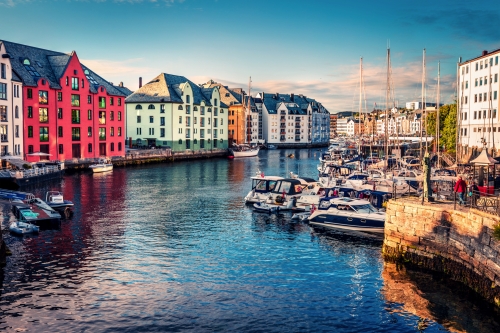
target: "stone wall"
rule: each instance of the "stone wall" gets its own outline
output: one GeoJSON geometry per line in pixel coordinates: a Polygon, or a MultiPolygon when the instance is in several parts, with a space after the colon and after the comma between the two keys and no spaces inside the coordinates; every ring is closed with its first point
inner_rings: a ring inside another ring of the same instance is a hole
{"type": "Polygon", "coordinates": [[[492,237],[493,226],[499,223],[499,218],[495,216],[473,209],[460,211],[454,210],[452,205],[426,203],[422,206],[419,202],[404,200],[391,200],[387,206],[383,251],[384,257],[388,260],[394,260],[445,273],[453,279],[460,281],[473,289],[491,302],[496,303],[500,308],[500,242],[492,237]]]}

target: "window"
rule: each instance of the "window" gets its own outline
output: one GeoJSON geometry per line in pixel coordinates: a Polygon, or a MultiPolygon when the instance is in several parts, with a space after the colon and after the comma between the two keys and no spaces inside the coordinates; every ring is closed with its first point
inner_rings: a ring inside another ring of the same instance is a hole
{"type": "Polygon", "coordinates": [[[92,120],[92,110],[89,109],[87,112],[87,116],[88,120],[92,120]]]}
{"type": "Polygon", "coordinates": [[[64,152],[63,144],[59,144],[58,154],[59,152],[59,154],[63,154],[64,152]]]}
{"type": "Polygon", "coordinates": [[[482,86],[483,85],[483,81],[482,76],[479,80],[479,85],[482,86]]]}
{"type": "Polygon", "coordinates": [[[186,114],[190,114],[191,110],[191,106],[190,105],[186,105],[186,114]]]}
{"type": "Polygon", "coordinates": [[[48,142],[49,140],[48,127],[40,127],[39,131],[40,135],[40,142],[48,142]]]}
{"type": "Polygon", "coordinates": [[[468,81],[466,81],[465,86],[466,89],[468,89],[468,81]]]}
{"type": "Polygon", "coordinates": [[[120,142],[118,142],[118,151],[121,151],[122,149],[122,143],[120,142]]]}
{"type": "Polygon", "coordinates": [[[99,128],[99,140],[105,140],[106,138],[106,128],[101,128],[103,127],[99,128]]]}
{"type": "Polygon", "coordinates": [[[93,134],[92,128],[90,125],[88,128],[88,137],[92,137],[92,132],[93,134]]]}
{"type": "Polygon", "coordinates": [[[118,111],[118,121],[121,121],[121,113],[122,115],[121,111],[118,111]]]}
{"type": "Polygon", "coordinates": [[[483,117],[485,120],[486,116],[486,110],[483,110],[483,117]]]}
{"type": "Polygon", "coordinates": [[[106,98],[104,97],[99,97],[99,108],[106,108],[106,98]]]}
{"type": "Polygon", "coordinates": [[[27,109],[27,117],[29,118],[33,118],[33,110],[32,106],[28,106],[27,109]]]}
{"type": "Polygon", "coordinates": [[[154,110],[155,108],[156,107],[152,104],[151,103],[148,107],[149,110],[154,110]]]}
{"type": "Polygon", "coordinates": [[[182,116],[179,116],[179,124],[182,124],[182,116]]]}
{"type": "Polygon", "coordinates": [[[110,151],[114,151],[114,143],[111,143],[110,146],[110,151]]]}
{"type": "Polygon", "coordinates": [[[141,116],[137,116],[137,123],[141,123],[141,116]]]}
{"type": "Polygon", "coordinates": [[[48,93],[49,92],[45,91],[40,90],[39,93],[39,104],[48,104],[48,93]]]}
{"type": "Polygon", "coordinates": [[[57,117],[58,119],[62,119],[63,117],[63,110],[62,108],[58,108],[57,111],[57,117]]]}
{"type": "Polygon", "coordinates": [[[150,136],[154,135],[154,128],[149,128],[149,134],[150,136]]]}
{"type": "Polygon", "coordinates": [[[182,134],[183,130],[182,132],[182,128],[179,128],[178,131],[179,134],[182,134]]]}
{"type": "Polygon", "coordinates": [[[165,113],[165,106],[166,105],[162,104],[160,106],[160,113],[165,113]]]}
{"type": "Polygon", "coordinates": [[[79,78],[72,77],[72,81],[71,79],[72,85],[72,90],[79,90],[78,79],[79,78]]]}
{"type": "Polygon", "coordinates": [[[477,72],[478,68],[479,63],[477,61],[475,65],[475,69],[477,72]]]}
{"type": "Polygon", "coordinates": [[[114,127],[110,127],[110,136],[113,137],[114,135],[114,127]]]}
{"type": "Polygon", "coordinates": [[[78,127],[73,127],[72,130],[72,140],[75,141],[80,141],[80,128],[78,127]]]}
{"type": "Polygon", "coordinates": [[[72,123],[75,124],[79,124],[80,122],[80,110],[73,109],[72,112],[72,123]]]}
{"type": "MultiPolygon", "coordinates": [[[[121,98],[118,98],[118,106],[121,106],[121,98]]],[[[120,148],[119,150],[121,150],[120,148]]]]}
{"type": "Polygon", "coordinates": [[[141,110],[142,108],[142,106],[138,104],[138,105],[135,106],[136,111],[137,110],[141,110]]]}
{"type": "Polygon", "coordinates": [[[70,77],[66,76],[65,81],[65,85],[68,86],[69,84],[69,78],[70,77]]]}
{"type": "Polygon", "coordinates": [[[214,107],[214,116],[218,116],[218,108],[216,107],[214,107]]]}
{"type": "Polygon", "coordinates": [[[106,123],[106,112],[104,111],[99,111],[99,124],[101,125],[105,125],[106,123]]]}
{"type": "Polygon", "coordinates": [[[477,102],[477,94],[475,94],[474,97],[474,102],[477,102]]]}
{"type": "Polygon", "coordinates": [[[33,138],[33,126],[28,126],[28,138],[33,138]]]}
{"type": "Polygon", "coordinates": [[[81,79],[81,87],[84,88],[84,79],[81,79]]]}
{"type": "Polygon", "coordinates": [[[200,108],[200,114],[203,115],[205,114],[205,108],[206,107],[202,106],[200,108]]]}
{"type": "Polygon", "coordinates": [[[218,106],[218,100],[216,99],[214,99],[214,106],[218,106]]]}
{"type": "Polygon", "coordinates": [[[477,119],[477,111],[474,111],[474,118],[472,119],[477,119]]]}
{"type": "Polygon", "coordinates": [[[160,128],[160,137],[165,137],[165,129],[164,128],[160,128]]]}
{"type": "Polygon", "coordinates": [[[191,118],[187,116],[186,119],[186,126],[190,126],[191,124],[190,119],[191,118]]]}
{"type": "Polygon", "coordinates": [[[204,117],[200,117],[200,127],[204,127],[205,125],[205,118],[204,117]]]}
{"type": "Polygon", "coordinates": [[[154,123],[154,116],[150,116],[149,118],[149,122],[152,123],[154,123]]]}
{"type": "Polygon", "coordinates": [[[64,127],[60,126],[58,128],[58,137],[63,137],[63,128],[64,127]]]}
{"type": "Polygon", "coordinates": [[[197,124],[197,117],[194,117],[193,120],[193,124],[197,124]]]}
{"type": "Polygon", "coordinates": [[[468,96],[465,96],[465,104],[469,103],[468,102],[468,96]]]}
{"type": "Polygon", "coordinates": [[[15,125],[15,137],[18,138],[19,138],[19,125],[15,125]]]}
{"type": "Polygon", "coordinates": [[[78,95],[72,94],[71,97],[71,106],[74,106],[79,107],[80,105],[80,95],[78,95]]]}
{"type": "Polygon", "coordinates": [[[496,119],[497,115],[497,111],[495,108],[493,111],[493,118],[496,119]]]}
{"type": "Polygon", "coordinates": [[[495,65],[498,65],[498,56],[496,56],[495,59],[495,65]]]}
{"type": "Polygon", "coordinates": [[[182,144],[182,139],[179,139],[178,143],[181,144],[182,144]]]}
{"type": "Polygon", "coordinates": [[[39,108],[39,122],[44,123],[48,122],[48,109],[46,108],[39,108]]]}
{"type": "Polygon", "coordinates": [[[122,134],[121,127],[118,127],[117,130],[117,134],[120,138],[122,134]]]}
{"type": "Polygon", "coordinates": [[[498,74],[495,74],[494,79],[495,84],[498,80],[498,74]]]}
{"type": "Polygon", "coordinates": [[[27,98],[32,99],[33,95],[32,89],[30,88],[28,88],[27,91],[27,98]]]}
{"type": "Polygon", "coordinates": [[[57,99],[58,101],[62,101],[62,92],[57,92],[57,99]]]}
{"type": "Polygon", "coordinates": [[[141,135],[142,133],[142,129],[141,128],[137,128],[136,133],[137,135],[141,135]]]}
{"type": "Polygon", "coordinates": [[[3,79],[6,79],[6,66],[3,62],[1,65],[0,73],[0,77],[3,79]]]}
{"type": "Polygon", "coordinates": [[[33,145],[28,145],[28,153],[33,153],[34,151],[33,145]]]}
{"type": "Polygon", "coordinates": [[[186,95],[186,103],[190,103],[190,95],[186,95]]]}
{"type": "Polygon", "coordinates": [[[178,108],[178,110],[183,110],[183,109],[182,105],[179,105],[178,108]]]}
{"type": "Polygon", "coordinates": [[[0,121],[5,122],[9,121],[8,120],[7,115],[7,106],[0,106],[0,121]]]}
{"type": "Polygon", "coordinates": [[[88,145],[88,152],[91,153],[92,151],[92,145],[90,142],[88,145]]]}
{"type": "Polygon", "coordinates": [[[92,103],[92,96],[90,95],[89,94],[87,100],[89,105],[90,104],[92,103]]]}
{"type": "Polygon", "coordinates": [[[109,112],[109,117],[110,121],[113,121],[114,119],[114,112],[112,111],[109,112]]]}
{"type": "Polygon", "coordinates": [[[114,105],[114,98],[113,97],[109,97],[109,105],[112,106],[114,105]]]}
{"type": "Polygon", "coordinates": [[[494,91],[493,94],[493,99],[496,100],[497,100],[497,91],[494,91]]]}
{"type": "Polygon", "coordinates": [[[160,126],[165,126],[165,117],[160,117],[160,126]]]}

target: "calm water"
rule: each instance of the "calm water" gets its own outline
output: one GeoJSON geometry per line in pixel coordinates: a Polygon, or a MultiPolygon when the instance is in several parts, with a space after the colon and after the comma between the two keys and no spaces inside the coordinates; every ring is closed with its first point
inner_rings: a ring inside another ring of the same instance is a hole
{"type": "Polygon", "coordinates": [[[4,270],[0,300],[0,327],[9,331],[94,332],[134,332],[138,331],[195,332],[413,332],[426,327],[426,332],[458,331],[477,332],[498,332],[500,327],[482,307],[482,303],[456,291],[447,281],[443,282],[423,273],[401,271],[381,260],[381,241],[311,229],[308,225],[290,222],[290,215],[271,216],[254,213],[242,201],[250,187],[249,177],[259,169],[270,175],[285,175],[286,170],[316,178],[315,166],[320,153],[315,150],[262,151],[258,158],[231,161],[224,159],[184,162],[114,170],[106,174],[83,173],[66,176],[63,181],[33,191],[42,196],[47,189],[63,190],[66,198],[75,202],[75,215],[71,220],[62,222],[60,230],[47,230],[34,237],[17,238],[4,231],[6,241],[13,254],[4,270]],[[294,160],[285,156],[295,153],[294,160]]]}

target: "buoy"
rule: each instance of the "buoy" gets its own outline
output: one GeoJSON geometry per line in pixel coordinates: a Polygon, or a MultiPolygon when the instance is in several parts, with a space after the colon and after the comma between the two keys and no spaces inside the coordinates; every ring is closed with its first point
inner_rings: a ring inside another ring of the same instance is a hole
{"type": "Polygon", "coordinates": [[[234,159],[234,156],[233,155],[229,155],[228,158],[229,159],[234,159]]]}

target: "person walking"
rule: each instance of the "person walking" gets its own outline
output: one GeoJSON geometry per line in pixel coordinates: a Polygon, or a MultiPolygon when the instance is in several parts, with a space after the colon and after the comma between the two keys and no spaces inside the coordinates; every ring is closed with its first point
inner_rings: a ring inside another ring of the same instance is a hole
{"type": "Polygon", "coordinates": [[[465,205],[464,196],[467,187],[465,181],[461,178],[463,177],[459,175],[454,187],[454,191],[459,194],[458,195],[459,201],[459,205],[465,205]]]}
{"type": "Polygon", "coordinates": [[[475,206],[480,196],[479,188],[475,182],[473,180],[470,186],[469,192],[471,199],[472,203],[472,206],[475,206]]]}

